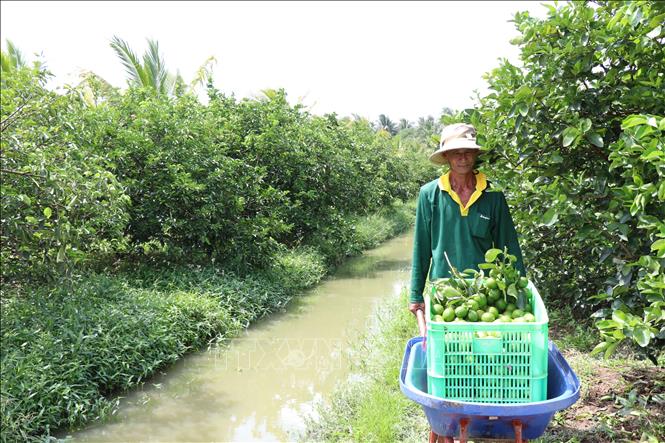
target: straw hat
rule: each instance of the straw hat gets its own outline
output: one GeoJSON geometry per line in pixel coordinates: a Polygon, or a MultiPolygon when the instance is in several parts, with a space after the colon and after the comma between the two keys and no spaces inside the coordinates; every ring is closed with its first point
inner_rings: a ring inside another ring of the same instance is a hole
{"type": "Polygon", "coordinates": [[[456,149],[480,149],[480,146],[476,144],[476,130],[472,125],[463,123],[455,123],[447,126],[443,128],[440,139],[440,144],[439,149],[430,156],[429,159],[434,164],[441,165],[448,163],[442,153],[456,149]]]}

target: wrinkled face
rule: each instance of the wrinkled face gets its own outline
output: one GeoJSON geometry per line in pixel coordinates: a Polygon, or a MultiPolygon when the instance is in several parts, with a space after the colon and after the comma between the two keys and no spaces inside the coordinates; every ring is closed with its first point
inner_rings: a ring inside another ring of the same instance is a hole
{"type": "Polygon", "coordinates": [[[444,158],[448,161],[451,171],[460,174],[467,174],[473,171],[477,157],[480,151],[476,149],[455,149],[443,153],[444,158]]]}

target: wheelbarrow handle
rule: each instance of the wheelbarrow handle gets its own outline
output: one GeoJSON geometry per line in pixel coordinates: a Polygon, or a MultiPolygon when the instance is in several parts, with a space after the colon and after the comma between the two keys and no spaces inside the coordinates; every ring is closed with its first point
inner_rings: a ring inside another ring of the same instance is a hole
{"type": "Polygon", "coordinates": [[[421,309],[417,309],[419,310],[416,310],[416,315],[420,334],[423,338],[422,345],[424,350],[426,347],[426,334],[427,330],[426,327],[426,323],[424,313],[421,309]]]}

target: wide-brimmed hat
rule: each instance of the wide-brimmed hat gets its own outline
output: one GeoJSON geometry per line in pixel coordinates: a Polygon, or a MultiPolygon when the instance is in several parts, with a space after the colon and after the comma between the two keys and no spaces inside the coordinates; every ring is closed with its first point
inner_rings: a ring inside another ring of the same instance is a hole
{"type": "Polygon", "coordinates": [[[456,123],[444,127],[441,134],[439,149],[432,154],[429,158],[430,162],[440,165],[448,163],[442,153],[456,149],[480,149],[480,146],[476,144],[476,130],[472,125],[463,123],[456,123]]]}

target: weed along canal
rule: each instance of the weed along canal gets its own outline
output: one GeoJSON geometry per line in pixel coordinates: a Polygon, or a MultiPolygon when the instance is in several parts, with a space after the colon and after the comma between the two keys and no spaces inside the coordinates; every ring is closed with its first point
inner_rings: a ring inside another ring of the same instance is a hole
{"type": "Polygon", "coordinates": [[[379,302],[386,297],[397,297],[402,287],[407,285],[410,274],[412,236],[409,232],[386,242],[379,247],[347,261],[336,272],[313,289],[291,301],[285,312],[277,313],[254,324],[240,336],[223,345],[190,355],[147,382],[143,388],[127,394],[121,401],[118,414],[105,423],[91,426],[71,436],[77,442],[126,441],[293,441],[304,428],[304,417],[312,413],[315,404],[332,392],[337,382],[344,381],[349,374],[349,363],[346,350],[367,328],[367,322],[379,302]]]}

